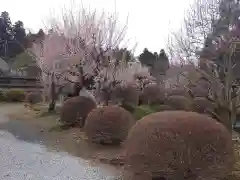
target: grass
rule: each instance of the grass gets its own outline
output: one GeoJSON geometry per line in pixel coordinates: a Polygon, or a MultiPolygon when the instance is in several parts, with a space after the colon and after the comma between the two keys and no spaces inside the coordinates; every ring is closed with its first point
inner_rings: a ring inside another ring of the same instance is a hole
{"type": "Polygon", "coordinates": [[[140,106],[136,107],[134,113],[133,112],[133,117],[137,120],[138,120],[147,115],[152,113],[156,112],[151,106],[145,105],[140,106]]]}

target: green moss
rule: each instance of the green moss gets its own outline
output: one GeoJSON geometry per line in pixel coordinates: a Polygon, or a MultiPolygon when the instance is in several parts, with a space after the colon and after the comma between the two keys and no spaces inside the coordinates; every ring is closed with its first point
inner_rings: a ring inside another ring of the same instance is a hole
{"type": "Polygon", "coordinates": [[[147,115],[153,113],[157,112],[155,108],[152,106],[146,105],[143,105],[136,107],[133,113],[134,118],[137,120],[138,120],[147,115]]]}

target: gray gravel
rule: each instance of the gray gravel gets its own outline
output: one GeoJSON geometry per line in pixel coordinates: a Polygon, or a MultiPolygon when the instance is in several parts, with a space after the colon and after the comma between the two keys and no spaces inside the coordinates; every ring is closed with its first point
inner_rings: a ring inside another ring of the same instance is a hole
{"type": "MultiPolygon", "coordinates": [[[[16,138],[16,134],[12,134],[4,129],[0,129],[0,180],[111,180],[116,179],[117,171],[113,168],[105,165],[93,166],[87,161],[64,152],[49,152],[43,145],[30,143],[16,138]]],[[[0,125],[10,121],[3,115],[5,109],[1,107],[0,112],[0,125]]]]}
{"type": "Polygon", "coordinates": [[[113,179],[115,173],[107,167],[93,167],[86,161],[79,158],[73,157],[66,153],[48,152],[44,146],[28,143],[18,140],[8,132],[0,131],[0,179],[3,180],[106,180],[113,179]]]}

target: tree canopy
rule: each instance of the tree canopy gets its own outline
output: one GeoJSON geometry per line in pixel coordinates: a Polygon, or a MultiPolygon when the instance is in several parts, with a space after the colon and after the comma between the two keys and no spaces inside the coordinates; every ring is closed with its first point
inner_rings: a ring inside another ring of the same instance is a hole
{"type": "Polygon", "coordinates": [[[139,57],[139,62],[140,60],[141,64],[146,66],[150,68],[151,71],[154,71],[155,74],[156,72],[160,74],[164,74],[167,69],[168,69],[169,65],[169,60],[164,50],[165,49],[161,49],[159,54],[156,52],[153,53],[146,48],[142,52],[139,57]]]}
{"type": "Polygon", "coordinates": [[[24,23],[23,22],[19,20],[17,21],[13,24],[11,21],[11,19],[8,12],[5,11],[1,13],[0,18],[0,57],[3,59],[7,60],[10,58],[14,57],[19,54],[23,52],[26,47],[27,44],[26,31],[24,27],[24,23]]]}

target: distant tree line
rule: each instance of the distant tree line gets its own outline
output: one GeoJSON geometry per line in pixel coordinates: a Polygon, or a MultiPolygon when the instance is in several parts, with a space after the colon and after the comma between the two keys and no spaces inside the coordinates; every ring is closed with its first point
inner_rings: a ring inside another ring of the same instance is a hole
{"type": "Polygon", "coordinates": [[[5,11],[1,13],[0,18],[0,58],[4,59],[7,63],[9,59],[13,58],[22,53],[28,48],[32,46],[32,43],[38,39],[43,37],[44,36],[44,32],[40,29],[38,33],[33,35],[30,31],[27,35],[24,25],[24,23],[20,20],[19,20],[14,23],[12,23],[10,16],[8,12],[5,11]]]}
{"type": "Polygon", "coordinates": [[[164,50],[165,49],[161,49],[159,54],[156,52],[153,53],[146,48],[145,48],[141,54],[139,56],[139,61],[140,61],[142,65],[147,66],[149,69],[151,74],[156,74],[156,71],[159,74],[164,75],[166,71],[169,67],[169,59],[166,54],[164,50]]]}

